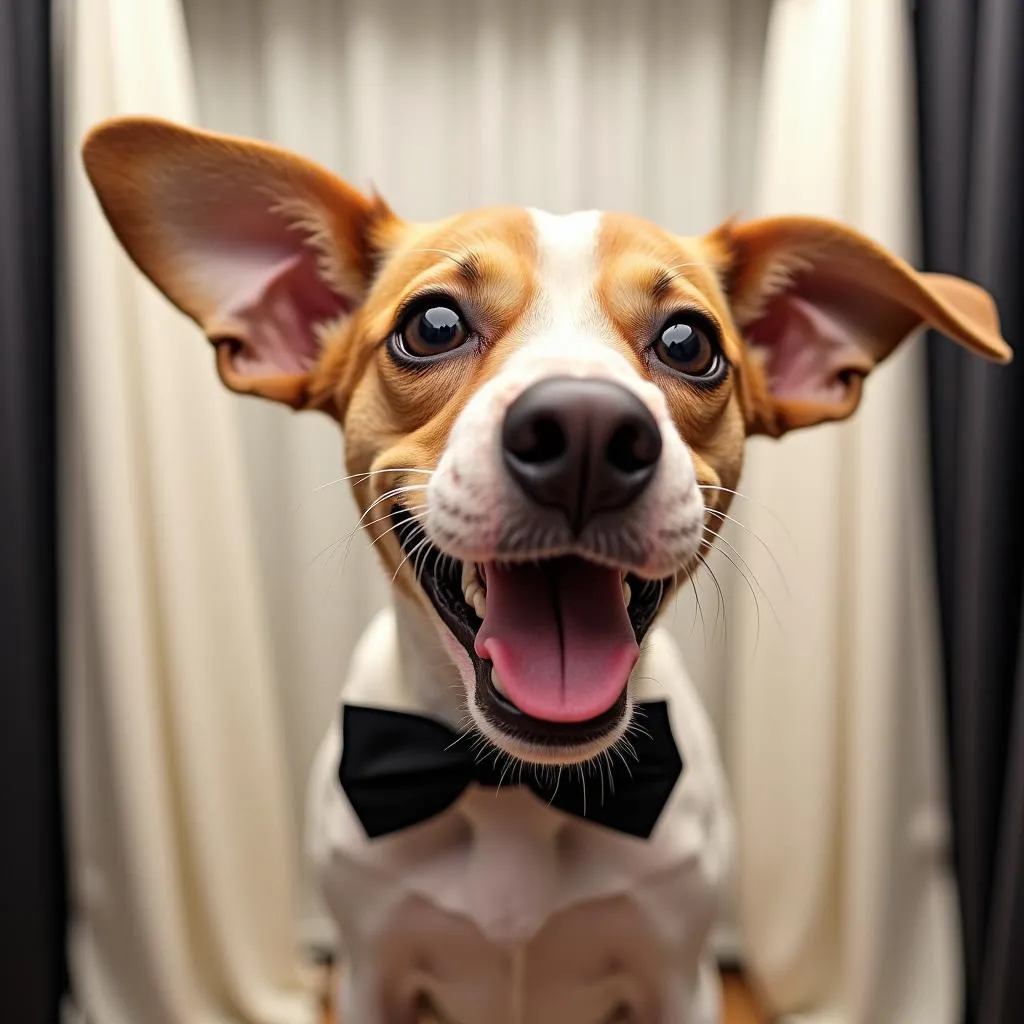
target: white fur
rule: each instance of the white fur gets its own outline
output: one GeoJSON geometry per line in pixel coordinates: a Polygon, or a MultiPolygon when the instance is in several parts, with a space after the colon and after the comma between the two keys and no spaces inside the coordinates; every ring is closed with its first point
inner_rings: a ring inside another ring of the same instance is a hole
{"type": "MultiPolygon", "coordinates": [[[[558,216],[531,210],[538,237],[540,289],[516,336],[502,342],[515,350],[499,372],[473,396],[455,422],[446,447],[428,487],[425,527],[434,544],[460,561],[486,563],[514,550],[519,557],[571,552],[606,561],[651,579],[663,578],[690,564],[699,548],[704,524],[704,505],[690,454],[676,428],[661,389],[640,375],[612,343],[616,334],[596,299],[597,249],[602,214],[590,212],[558,216]],[[506,472],[501,453],[501,429],[506,410],[530,385],[554,375],[609,379],[627,388],[645,403],[659,426],[663,447],[656,476],[632,507],[589,524],[578,538],[572,537],[560,513],[530,503],[506,472]],[[628,549],[611,554],[614,536],[627,538],[628,549]]],[[[476,726],[485,735],[519,757],[536,753],[501,735],[476,708],[472,696],[476,683],[468,658],[459,659],[462,680],[476,726]]],[[[604,748],[617,742],[628,721],[628,715],[621,728],[606,738],[604,748]]]]}

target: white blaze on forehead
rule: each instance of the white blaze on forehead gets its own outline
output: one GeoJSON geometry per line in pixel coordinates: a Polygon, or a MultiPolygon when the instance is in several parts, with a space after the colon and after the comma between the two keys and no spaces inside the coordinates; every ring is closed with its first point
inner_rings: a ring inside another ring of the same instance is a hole
{"type": "Polygon", "coordinates": [[[590,320],[595,306],[594,288],[597,274],[597,244],[602,214],[598,211],[579,212],[566,215],[555,215],[531,208],[530,213],[537,235],[539,281],[541,290],[539,313],[545,326],[563,330],[580,327],[585,320],[590,320]]]}
{"type": "MultiPolygon", "coordinates": [[[[638,393],[644,388],[640,378],[615,346],[616,331],[600,307],[596,292],[598,272],[598,244],[603,214],[599,211],[578,212],[566,215],[554,215],[538,210],[529,210],[536,232],[539,292],[526,331],[526,343],[509,362],[509,371],[537,377],[561,373],[577,376],[598,376],[617,380],[638,393]]],[[[662,399],[659,393],[648,398],[656,404],[662,399]]]]}

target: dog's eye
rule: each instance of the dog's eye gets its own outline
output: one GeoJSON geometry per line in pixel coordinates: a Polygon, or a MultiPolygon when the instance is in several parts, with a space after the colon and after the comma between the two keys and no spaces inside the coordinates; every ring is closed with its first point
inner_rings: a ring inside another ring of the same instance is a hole
{"type": "Polygon", "coordinates": [[[686,376],[696,378],[707,378],[713,376],[721,369],[722,359],[716,344],[711,340],[708,329],[689,316],[676,317],[663,327],[654,345],[654,349],[658,359],[668,367],[686,376]]]}
{"type": "Polygon", "coordinates": [[[401,347],[407,355],[422,358],[449,352],[463,344],[469,335],[460,313],[452,307],[438,303],[422,308],[407,320],[398,332],[401,347]]]}

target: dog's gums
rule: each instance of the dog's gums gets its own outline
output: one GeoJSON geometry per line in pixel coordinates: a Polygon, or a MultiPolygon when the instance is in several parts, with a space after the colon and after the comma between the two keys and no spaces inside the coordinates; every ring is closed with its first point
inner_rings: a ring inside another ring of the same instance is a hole
{"type": "Polygon", "coordinates": [[[641,643],[675,584],[673,577],[653,581],[578,557],[565,556],[520,562],[462,563],[439,551],[407,508],[398,505],[392,515],[395,533],[417,580],[441,620],[469,656],[475,676],[474,703],[494,731],[519,744],[556,749],[560,760],[572,761],[575,753],[606,742],[622,729],[628,714],[627,684],[641,643]]]}

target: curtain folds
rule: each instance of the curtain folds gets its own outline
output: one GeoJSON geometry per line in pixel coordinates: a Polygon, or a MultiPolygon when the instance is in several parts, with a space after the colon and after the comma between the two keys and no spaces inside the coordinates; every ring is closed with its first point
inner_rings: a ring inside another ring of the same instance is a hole
{"type": "Polygon", "coordinates": [[[1020,362],[1024,336],[1024,205],[1020,185],[1024,172],[1024,6],[1014,0],[935,0],[917,7],[916,26],[925,252],[930,268],[975,279],[996,296],[1006,337],[1017,354],[1011,367],[994,367],[969,359],[937,338],[929,347],[930,415],[935,520],[943,630],[951,788],[956,861],[960,882],[966,985],[964,1020],[969,1024],[997,1024],[1024,1019],[1024,985],[1019,968],[1024,952],[1024,651],[1021,622],[1024,611],[1024,485],[1020,468],[1024,465],[1024,365],[1020,362]]]}
{"type": "MultiPolygon", "coordinates": [[[[914,255],[914,172],[908,32],[902,0],[534,0],[513,4],[492,0],[183,0],[187,30],[174,0],[78,0],[70,29],[66,177],[69,258],[65,458],[67,489],[68,790],[72,805],[75,986],[98,1024],[309,1021],[308,1007],[296,991],[289,936],[297,912],[307,938],[325,927],[308,888],[296,912],[298,814],[313,753],[332,712],[350,649],[388,593],[342,480],[340,437],[329,422],[222,395],[201,340],[126,264],[101,220],[77,164],[78,137],[93,119],[143,109],[279,142],[324,163],[364,189],[374,184],[404,216],[425,219],[496,201],[567,210],[597,206],[639,213],[681,233],[705,231],[730,214],[809,211],[847,220],[905,255],[914,255]]],[[[737,909],[745,956],[783,1019],[821,1024],[955,1024],[960,995],[954,888],[948,867],[929,527],[920,346],[911,346],[873,377],[857,420],[774,443],[755,442],[715,570],[725,592],[725,607],[707,579],[668,616],[719,729],[740,814],[741,864],[737,909]]]]}
{"type": "Polygon", "coordinates": [[[64,984],[62,863],[58,766],[58,721],[55,457],[55,371],[51,114],[48,5],[40,0],[0,0],[0,248],[0,653],[0,804],[4,835],[0,842],[0,962],[4,979],[2,1014],[20,1024],[53,1024],[64,984]]]}
{"type": "MultiPolygon", "coordinates": [[[[851,422],[755,446],[741,489],[782,517],[790,535],[774,551],[780,570],[747,533],[735,541],[759,578],[769,580],[780,623],[738,616],[739,638],[729,677],[729,758],[740,824],[740,918],[748,955],[771,1003],[790,1020],[860,1024],[954,1024],[959,993],[953,882],[947,866],[946,815],[938,742],[941,728],[926,493],[921,344],[912,344],[870,378],[864,403],[851,422]]],[[[756,211],[813,213],[842,219],[911,259],[915,251],[913,133],[909,26],[902,0],[779,0],[773,6],[766,55],[756,211]]]]}
{"type": "Polygon", "coordinates": [[[82,136],[99,119],[125,113],[149,113],[189,121],[193,111],[191,70],[182,12],[176,0],[78,0],[64,9],[60,33],[63,91],[62,176],[65,324],[61,365],[64,631],[65,787],[69,811],[71,914],[69,945],[76,1009],[92,1024],[310,1024],[314,1006],[298,984],[293,932],[292,847],[298,816],[289,801],[264,611],[261,607],[236,422],[213,372],[212,355],[199,334],[131,267],[115,240],[86,182],[78,157],[82,136]]]}

